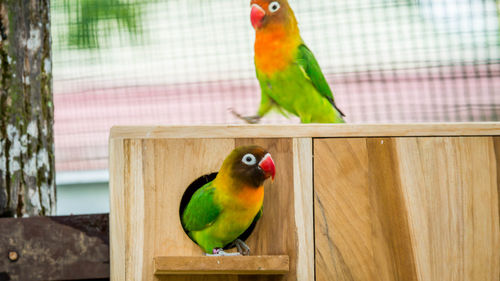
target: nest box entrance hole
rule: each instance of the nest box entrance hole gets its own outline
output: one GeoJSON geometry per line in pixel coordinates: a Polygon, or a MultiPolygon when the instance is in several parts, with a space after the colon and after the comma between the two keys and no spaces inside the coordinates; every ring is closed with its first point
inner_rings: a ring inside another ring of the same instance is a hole
{"type": "MultiPolygon", "coordinates": [[[[219,172],[214,172],[209,174],[203,175],[198,178],[191,183],[187,188],[184,193],[181,199],[179,211],[179,216],[180,222],[182,219],[182,215],[187,205],[196,191],[202,187],[207,183],[215,179],[218,173],[219,172]]],[[[248,229],[237,238],[241,240],[245,241],[251,234],[255,228],[257,222],[254,220],[248,229]]],[[[234,248],[231,242],[223,248],[226,250],[234,248]]],[[[183,226],[183,230],[190,239],[195,243],[197,243],[190,238],[186,230],[183,226]]]]}

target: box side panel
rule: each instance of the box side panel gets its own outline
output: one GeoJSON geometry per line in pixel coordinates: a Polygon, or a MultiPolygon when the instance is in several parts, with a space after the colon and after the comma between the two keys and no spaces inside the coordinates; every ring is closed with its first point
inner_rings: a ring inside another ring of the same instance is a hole
{"type": "MultiPolygon", "coordinates": [[[[498,201],[499,206],[498,211],[499,209],[499,216],[498,214],[499,220],[499,226],[500,224],[500,137],[493,137],[494,149],[495,156],[496,172],[497,191],[498,197],[498,201]]],[[[500,270],[500,259],[499,261],[498,267],[500,270]]]]}
{"type": "Polygon", "coordinates": [[[144,177],[143,170],[144,159],[143,150],[143,140],[128,140],[126,154],[125,177],[126,181],[125,188],[125,206],[127,215],[126,224],[126,241],[125,245],[126,263],[126,280],[146,280],[144,271],[147,267],[145,262],[148,258],[144,256],[143,252],[145,244],[145,235],[144,231],[146,210],[145,209],[144,177]]]}
{"type": "Polygon", "coordinates": [[[320,281],[335,280],[363,281],[374,280],[394,280],[389,277],[392,270],[392,265],[386,243],[379,240],[383,239],[379,222],[373,219],[374,209],[368,171],[370,170],[366,139],[358,138],[354,139],[314,139],[314,191],[316,271],[316,280],[320,281]],[[374,256],[379,256],[384,264],[378,266],[374,256]]]}
{"type": "Polygon", "coordinates": [[[297,280],[314,280],[314,227],[313,204],[313,171],[312,138],[297,138],[293,140],[293,160],[294,192],[295,222],[297,230],[298,241],[297,250],[297,280]]]}
{"type": "Polygon", "coordinates": [[[410,223],[414,253],[417,261],[417,271],[421,280],[500,280],[500,237],[498,219],[498,189],[496,175],[497,166],[493,141],[491,137],[457,137],[455,138],[416,138],[398,139],[396,146],[398,151],[402,185],[409,214],[408,220],[410,223]]]}
{"type": "Polygon", "coordinates": [[[323,139],[314,140],[315,196],[316,280],[499,280],[500,241],[498,207],[497,159],[495,155],[495,147],[491,137],[429,137],[423,138],[323,139]]]}
{"type": "Polygon", "coordinates": [[[125,232],[125,222],[126,218],[125,209],[125,192],[124,181],[125,161],[124,140],[118,139],[111,139],[109,143],[109,148],[110,154],[109,161],[110,165],[109,169],[110,175],[110,216],[110,256],[111,280],[125,280],[125,247],[124,247],[126,239],[125,232]]]}

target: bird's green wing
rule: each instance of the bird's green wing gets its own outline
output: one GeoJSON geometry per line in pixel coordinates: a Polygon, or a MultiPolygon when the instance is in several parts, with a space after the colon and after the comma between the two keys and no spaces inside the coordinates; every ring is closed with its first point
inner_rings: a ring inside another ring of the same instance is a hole
{"type": "Polygon", "coordinates": [[[212,182],[209,182],[195,192],[186,207],[182,215],[182,224],[185,230],[190,231],[196,231],[201,230],[209,226],[214,222],[221,212],[221,208],[214,202],[214,195],[215,189],[212,185],[212,182]]]}
{"type": "Polygon", "coordinates": [[[310,80],[318,92],[323,96],[329,100],[329,101],[342,116],[345,116],[336,105],[333,96],[332,92],[324,76],[318,63],[313,54],[310,50],[305,44],[301,44],[298,48],[298,53],[297,62],[299,66],[308,80],[310,80]]]}

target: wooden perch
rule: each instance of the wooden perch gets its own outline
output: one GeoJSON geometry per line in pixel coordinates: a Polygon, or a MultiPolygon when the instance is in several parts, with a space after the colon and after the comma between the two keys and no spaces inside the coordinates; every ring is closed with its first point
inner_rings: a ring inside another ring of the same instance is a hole
{"type": "Polygon", "coordinates": [[[280,255],[276,256],[224,256],[220,257],[198,256],[182,256],[154,257],[154,264],[155,268],[154,273],[157,275],[174,275],[178,274],[189,275],[215,274],[219,275],[226,274],[251,275],[263,275],[286,274],[289,270],[289,257],[285,255],[280,255]]]}

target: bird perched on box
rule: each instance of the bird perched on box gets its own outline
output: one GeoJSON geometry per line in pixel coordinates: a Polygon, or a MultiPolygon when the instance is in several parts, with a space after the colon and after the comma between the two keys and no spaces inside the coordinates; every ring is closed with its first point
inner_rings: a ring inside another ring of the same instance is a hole
{"type": "Polygon", "coordinates": [[[290,113],[299,117],[302,123],[344,123],[343,114],[335,103],[332,92],[313,54],[303,41],[301,37],[295,16],[287,0],[251,0],[251,22],[256,34],[254,48],[255,54],[254,58],[257,76],[261,90],[261,100],[257,115],[245,117],[233,111],[236,116],[250,123],[256,123],[272,109],[276,109],[286,116],[290,113]]]}
{"type": "Polygon", "coordinates": [[[203,186],[194,193],[181,215],[182,226],[191,238],[209,255],[233,255],[223,251],[223,248],[231,243],[235,244],[241,254],[249,254],[250,249],[244,242],[238,239],[250,226],[253,222],[259,219],[262,213],[264,194],[263,182],[271,176],[274,181],[275,171],[275,166],[270,154],[260,146],[243,146],[235,149],[226,157],[215,179],[203,186]]]}

